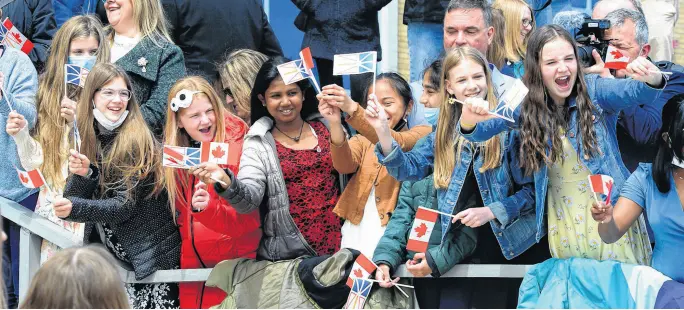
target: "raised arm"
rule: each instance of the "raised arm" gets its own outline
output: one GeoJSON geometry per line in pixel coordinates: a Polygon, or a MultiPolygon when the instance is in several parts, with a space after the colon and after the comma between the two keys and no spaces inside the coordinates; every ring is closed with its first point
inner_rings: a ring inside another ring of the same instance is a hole
{"type": "Polygon", "coordinates": [[[260,155],[264,153],[257,147],[260,142],[247,139],[243,147],[243,151],[240,161],[240,169],[236,177],[230,169],[224,170],[228,175],[230,180],[227,188],[222,187],[219,183],[215,183],[214,187],[218,194],[229,202],[238,213],[248,213],[258,209],[262,201],[266,188],[267,179],[266,175],[266,164],[262,159],[260,155]]]}

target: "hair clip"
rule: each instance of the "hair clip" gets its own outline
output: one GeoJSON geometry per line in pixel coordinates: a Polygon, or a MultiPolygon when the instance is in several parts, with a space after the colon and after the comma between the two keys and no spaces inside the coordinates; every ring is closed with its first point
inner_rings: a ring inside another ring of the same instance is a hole
{"type": "Polygon", "coordinates": [[[455,97],[454,95],[449,95],[448,98],[448,103],[452,105],[456,103],[458,101],[455,97]]]}
{"type": "Polygon", "coordinates": [[[192,102],[193,95],[199,93],[203,93],[200,91],[194,91],[183,89],[177,93],[175,97],[171,100],[170,107],[172,111],[177,112],[181,108],[185,108],[189,107],[192,102]]]}

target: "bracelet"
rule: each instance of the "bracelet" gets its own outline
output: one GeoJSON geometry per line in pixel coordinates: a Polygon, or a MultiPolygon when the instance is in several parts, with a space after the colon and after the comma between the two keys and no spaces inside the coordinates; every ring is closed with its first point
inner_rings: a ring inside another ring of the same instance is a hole
{"type": "Polygon", "coordinates": [[[461,121],[461,127],[463,127],[472,128],[476,126],[476,124],[464,123],[466,122],[461,121]]]}

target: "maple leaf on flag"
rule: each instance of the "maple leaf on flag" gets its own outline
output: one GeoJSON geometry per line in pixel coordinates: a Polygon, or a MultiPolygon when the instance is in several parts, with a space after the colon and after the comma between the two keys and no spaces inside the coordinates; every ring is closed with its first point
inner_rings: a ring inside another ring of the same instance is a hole
{"type": "Polygon", "coordinates": [[[216,147],[212,152],[212,156],[214,156],[216,158],[222,158],[225,154],[225,153],[220,146],[216,147]]]}
{"type": "Polygon", "coordinates": [[[421,223],[420,226],[416,227],[415,230],[417,234],[417,238],[418,236],[419,238],[425,235],[427,231],[427,227],[425,223],[421,223]]]}
{"type": "Polygon", "coordinates": [[[362,273],[361,269],[355,269],[354,272],[355,277],[358,278],[362,278],[363,276],[363,271],[362,273]]]}
{"type": "Polygon", "coordinates": [[[611,54],[617,59],[624,57],[624,56],[621,52],[616,49],[612,51],[611,50],[611,54]]]}
{"type": "Polygon", "coordinates": [[[29,179],[24,176],[23,174],[19,174],[19,175],[21,182],[25,184],[28,183],[29,179]]]}

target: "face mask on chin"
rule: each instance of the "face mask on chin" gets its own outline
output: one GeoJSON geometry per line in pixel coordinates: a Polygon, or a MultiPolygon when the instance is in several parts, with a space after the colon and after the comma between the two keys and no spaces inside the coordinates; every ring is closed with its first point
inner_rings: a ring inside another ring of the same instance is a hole
{"type": "Polygon", "coordinates": [[[106,129],[112,131],[116,129],[121,126],[126,119],[130,111],[125,110],[118,120],[114,122],[106,118],[104,114],[96,108],[93,101],[93,114],[96,121],[106,129]]]}

